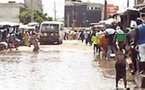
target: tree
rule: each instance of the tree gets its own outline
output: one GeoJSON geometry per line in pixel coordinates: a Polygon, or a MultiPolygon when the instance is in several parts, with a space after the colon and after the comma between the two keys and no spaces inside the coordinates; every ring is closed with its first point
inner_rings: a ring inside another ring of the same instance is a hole
{"type": "Polygon", "coordinates": [[[34,22],[36,22],[40,23],[47,20],[50,21],[52,21],[52,17],[47,17],[47,14],[46,13],[44,14],[41,12],[37,10],[27,9],[25,9],[25,10],[21,12],[19,16],[20,22],[22,22],[24,24],[29,24],[27,23],[31,22],[31,16],[33,11],[34,22]]]}

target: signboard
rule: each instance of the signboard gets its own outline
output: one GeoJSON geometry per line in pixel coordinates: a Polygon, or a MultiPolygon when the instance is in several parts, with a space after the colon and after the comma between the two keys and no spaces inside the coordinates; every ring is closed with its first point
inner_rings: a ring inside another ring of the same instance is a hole
{"type": "Polygon", "coordinates": [[[107,14],[112,14],[117,13],[118,9],[118,6],[108,5],[107,6],[107,14]]]}

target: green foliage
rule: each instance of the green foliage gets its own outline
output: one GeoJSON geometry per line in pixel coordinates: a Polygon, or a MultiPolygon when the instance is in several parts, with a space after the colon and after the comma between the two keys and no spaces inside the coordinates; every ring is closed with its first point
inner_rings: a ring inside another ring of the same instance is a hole
{"type": "Polygon", "coordinates": [[[25,10],[21,12],[19,16],[20,22],[22,22],[24,24],[29,24],[27,23],[31,22],[31,17],[33,14],[33,18],[34,22],[36,22],[40,23],[47,20],[50,21],[52,21],[52,17],[47,17],[47,14],[46,13],[44,14],[41,12],[37,10],[27,9],[25,9],[25,10]]]}

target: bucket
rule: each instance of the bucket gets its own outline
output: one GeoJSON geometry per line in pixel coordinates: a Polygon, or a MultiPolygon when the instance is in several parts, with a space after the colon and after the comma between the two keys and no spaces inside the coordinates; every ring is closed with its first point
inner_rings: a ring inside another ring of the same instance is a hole
{"type": "Polygon", "coordinates": [[[117,40],[118,42],[122,42],[126,41],[126,34],[124,33],[122,34],[117,34],[117,40]]]}

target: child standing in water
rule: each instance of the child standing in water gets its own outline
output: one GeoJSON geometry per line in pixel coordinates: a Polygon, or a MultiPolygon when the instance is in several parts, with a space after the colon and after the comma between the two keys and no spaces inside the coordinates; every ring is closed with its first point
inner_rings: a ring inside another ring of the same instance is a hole
{"type": "Polygon", "coordinates": [[[123,78],[124,84],[125,89],[127,84],[126,77],[126,58],[124,53],[123,50],[122,46],[119,46],[119,48],[116,53],[116,59],[117,59],[115,64],[116,74],[116,87],[118,90],[118,84],[119,80],[123,78]]]}

